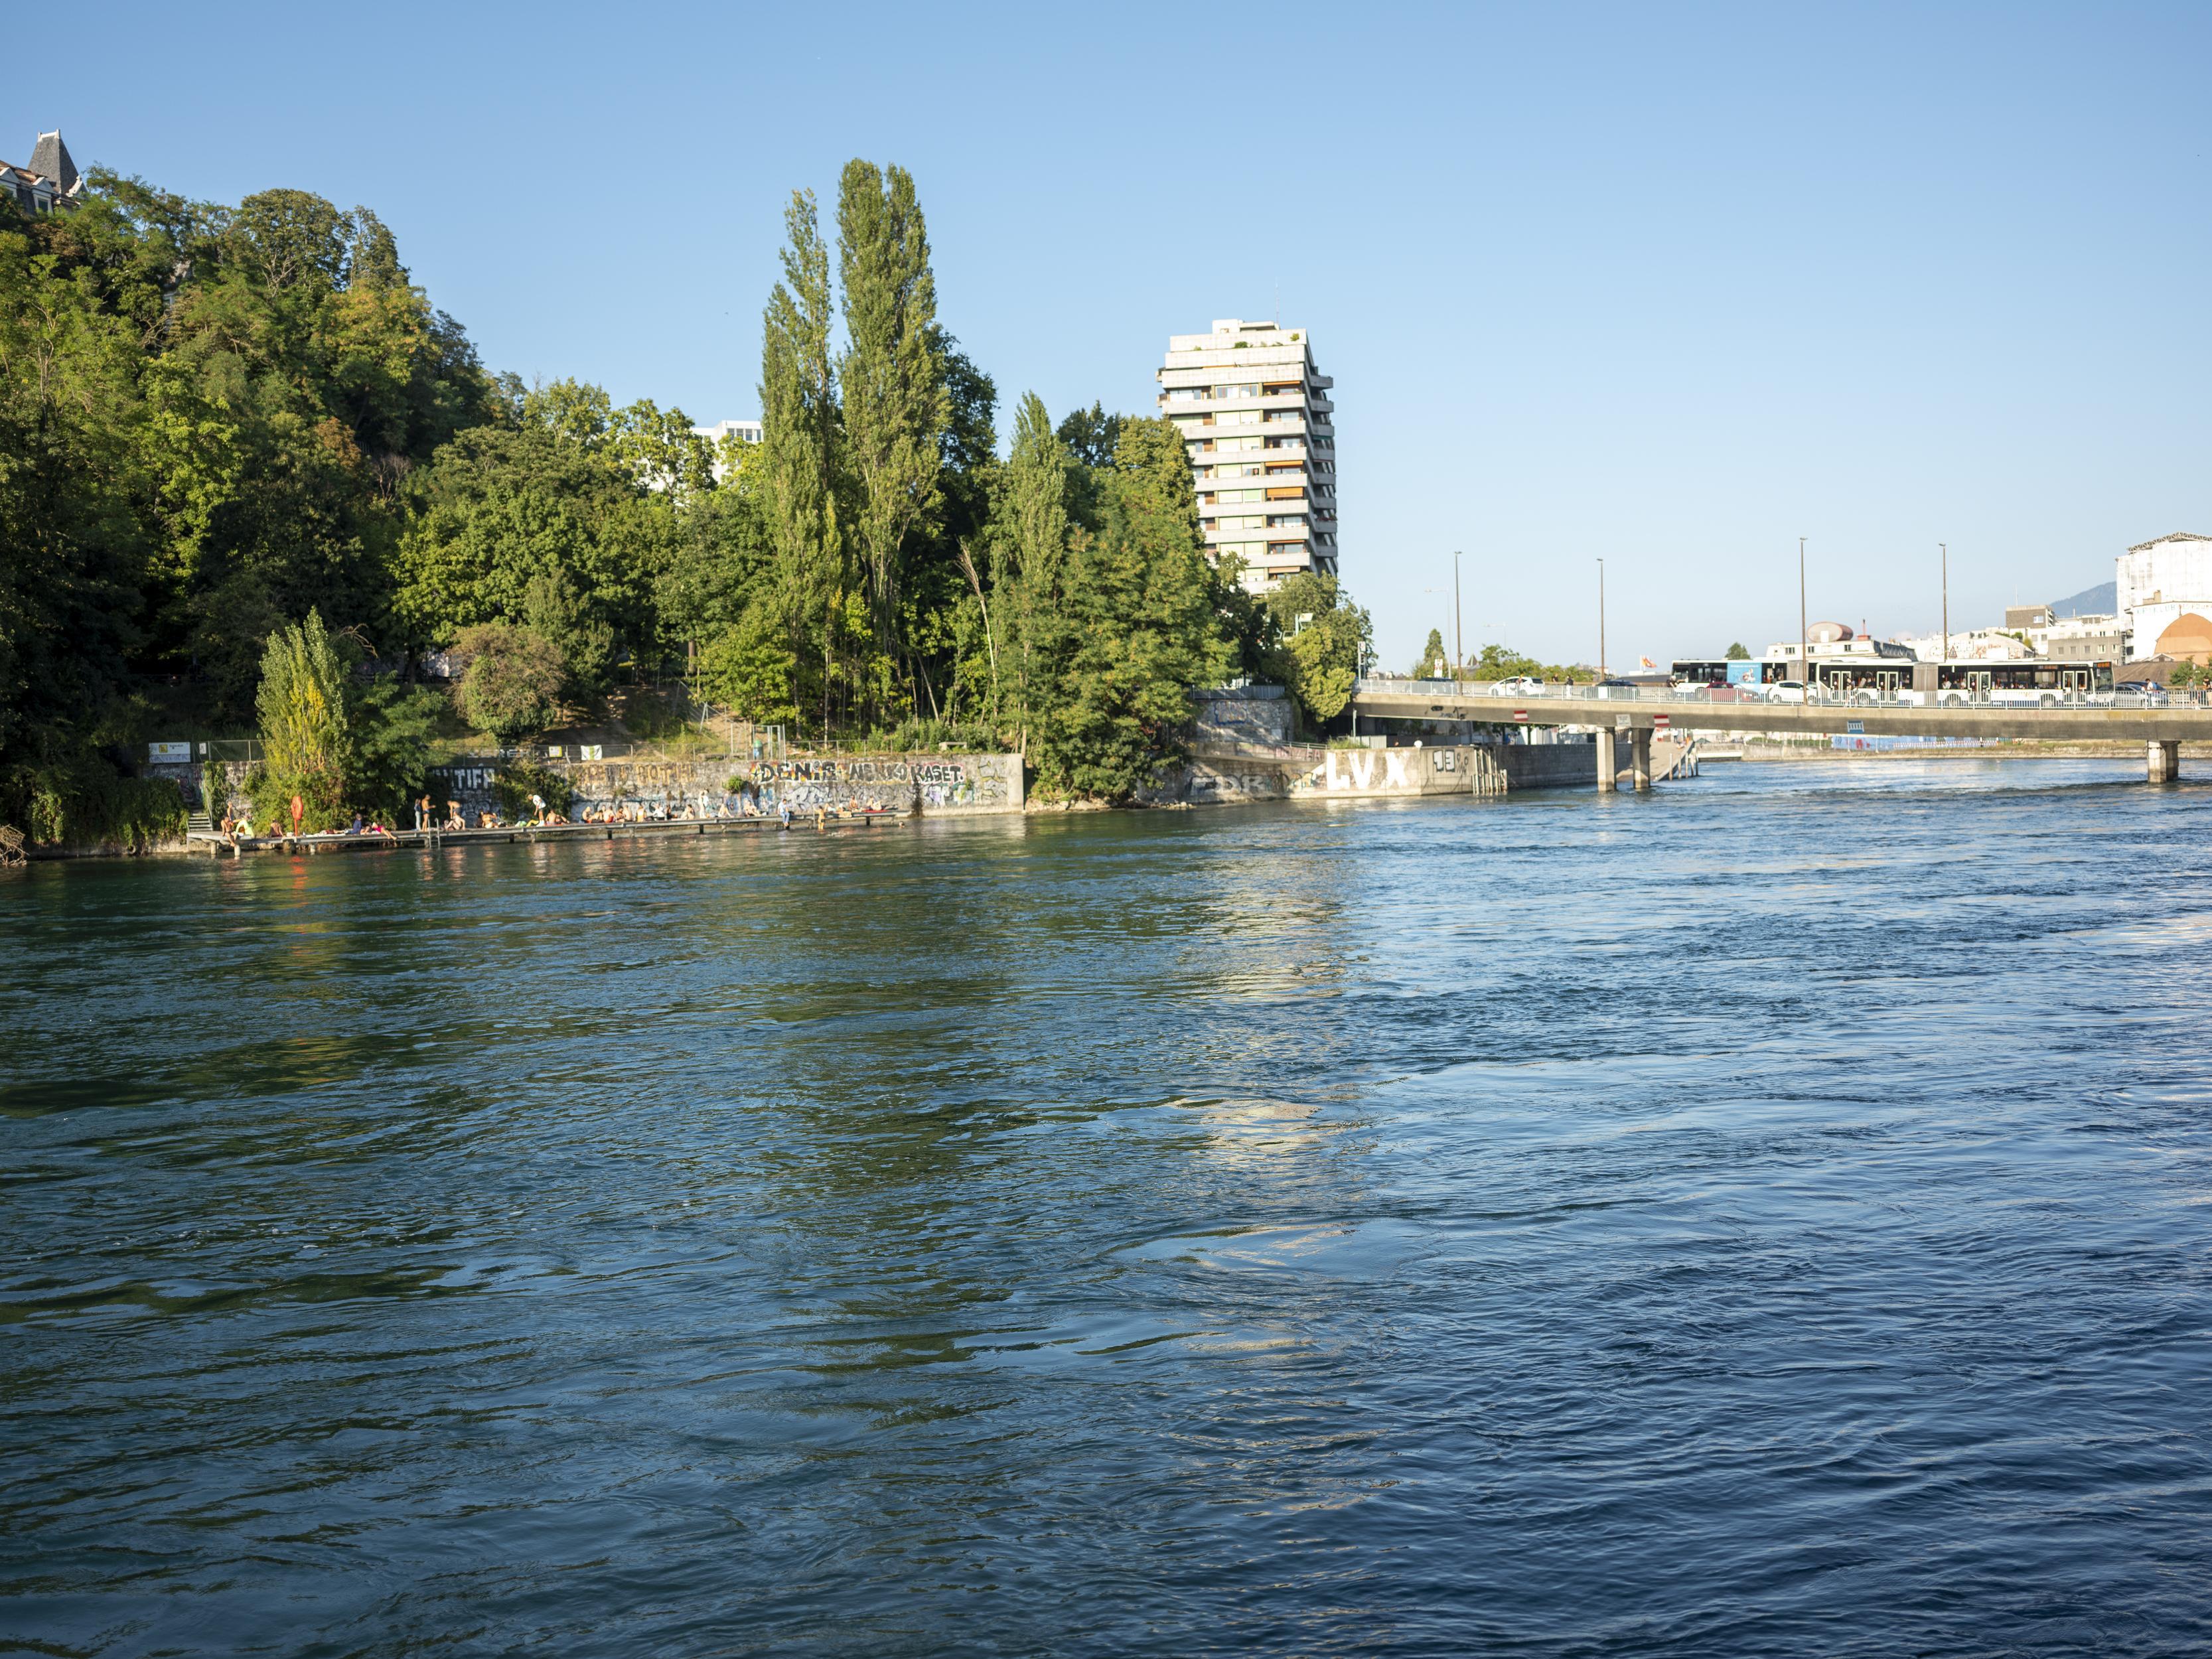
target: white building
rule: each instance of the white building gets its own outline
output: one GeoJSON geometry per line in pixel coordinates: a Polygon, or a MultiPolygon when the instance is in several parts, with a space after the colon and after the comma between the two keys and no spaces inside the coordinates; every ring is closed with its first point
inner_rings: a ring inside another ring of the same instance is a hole
{"type": "Polygon", "coordinates": [[[727,467],[722,455],[722,444],[726,439],[742,445],[757,446],[763,441],[763,428],[761,421],[726,420],[708,426],[697,426],[691,428],[695,434],[703,438],[714,452],[714,470],[718,483],[726,477],[727,467]]]}
{"type": "Polygon", "coordinates": [[[1256,592],[1298,571],[1338,574],[1336,466],[1330,379],[1317,372],[1306,331],[1231,319],[1215,320],[1210,334],[1173,336],[1161,370],[1158,406],[1183,432],[1194,468],[1202,531],[1210,558],[1233,554],[1243,562],[1243,586],[1256,592]]]}
{"type": "Polygon", "coordinates": [[[2212,538],[2188,532],[2174,532],[2128,549],[2116,562],[2116,608],[2122,623],[2132,630],[2128,659],[2136,660],[2161,654],[2160,638],[2170,629],[2176,629],[2176,637],[2198,638],[2212,629],[2205,619],[2212,617],[2212,538]],[[2185,617],[2192,618],[2188,628],[2176,629],[2185,617]]]}

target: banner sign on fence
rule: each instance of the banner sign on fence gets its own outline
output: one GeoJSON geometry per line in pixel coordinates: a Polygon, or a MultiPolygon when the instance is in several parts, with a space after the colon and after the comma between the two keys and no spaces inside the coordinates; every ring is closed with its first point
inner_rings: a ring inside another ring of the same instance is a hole
{"type": "Polygon", "coordinates": [[[153,742],[149,744],[149,763],[188,763],[191,758],[191,745],[190,742],[153,742]]]}

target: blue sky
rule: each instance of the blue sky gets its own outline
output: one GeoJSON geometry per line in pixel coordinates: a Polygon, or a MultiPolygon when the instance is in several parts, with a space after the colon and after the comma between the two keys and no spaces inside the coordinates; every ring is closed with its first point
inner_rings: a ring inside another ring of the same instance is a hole
{"type": "Polygon", "coordinates": [[[1950,544],[1954,627],[2107,580],[2124,546],[2176,528],[2212,532],[2206,125],[2201,108],[2212,11],[2199,7],[1180,7],[767,9],[386,4],[376,7],[110,7],[98,50],[61,50],[15,85],[8,160],[58,124],[76,155],[207,199],[287,185],[377,210],[434,300],[464,321],[493,368],[586,378],[711,419],[757,413],[758,325],[791,188],[830,197],[850,155],[907,165],[930,216],[943,317],[1002,392],[1149,412],[1164,337],[1231,314],[1306,327],[1338,389],[1344,575],[1394,660],[1450,617],[1450,552],[1463,549],[1465,635],[1566,659],[1595,653],[1595,559],[1607,559],[1611,658],[1698,654],[1795,635],[1797,536],[1809,537],[1812,611],[1887,633],[1936,624],[1937,541],[1950,544]]]}

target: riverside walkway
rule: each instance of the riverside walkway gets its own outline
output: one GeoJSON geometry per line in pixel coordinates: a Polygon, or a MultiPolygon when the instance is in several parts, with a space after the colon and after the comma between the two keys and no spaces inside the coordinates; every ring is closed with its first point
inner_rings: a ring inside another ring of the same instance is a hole
{"type": "Polygon", "coordinates": [[[2179,778],[2180,744],[2186,740],[2212,743],[2212,708],[2146,698],[2132,694],[2054,694],[2034,705],[1975,701],[1946,693],[1940,701],[1919,702],[1916,696],[1814,692],[1810,702],[1778,702],[1724,686],[1689,692],[1669,687],[1552,685],[1508,690],[1479,682],[1362,679],[1355,686],[1351,708],[1368,718],[1454,720],[1594,728],[1598,735],[1597,787],[1610,790],[1615,770],[1612,745],[1617,733],[1630,739],[1636,788],[1650,787],[1653,732],[1893,735],[2023,739],[2141,741],[2146,744],[2146,780],[2161,783],[2179,778]]]}
{"type": "Polygon", "coordinates": [[[524,842],[546,842],[788,831],[809,833],[903,826],[915,821],[910,815],[881,812],[848,815],[795,815],[787,827],[777,816],[533,826],[526,824],[453,830],[441,830],[231,837],[195,828],[187,835],[187,851],[216,856],[270,853],[295,855],[451,848],[524,842]]]}

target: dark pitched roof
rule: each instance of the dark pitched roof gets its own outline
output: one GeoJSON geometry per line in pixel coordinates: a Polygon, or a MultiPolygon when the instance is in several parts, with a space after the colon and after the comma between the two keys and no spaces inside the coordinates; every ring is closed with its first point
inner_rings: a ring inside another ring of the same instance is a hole
{"type": "Polygon", "coordinates": [[[27,164],[28,170],[56,180],[64,192],[75,191],[80,176],[59,132],[56,131],[39,134],[33,154],[27,164]]]}

